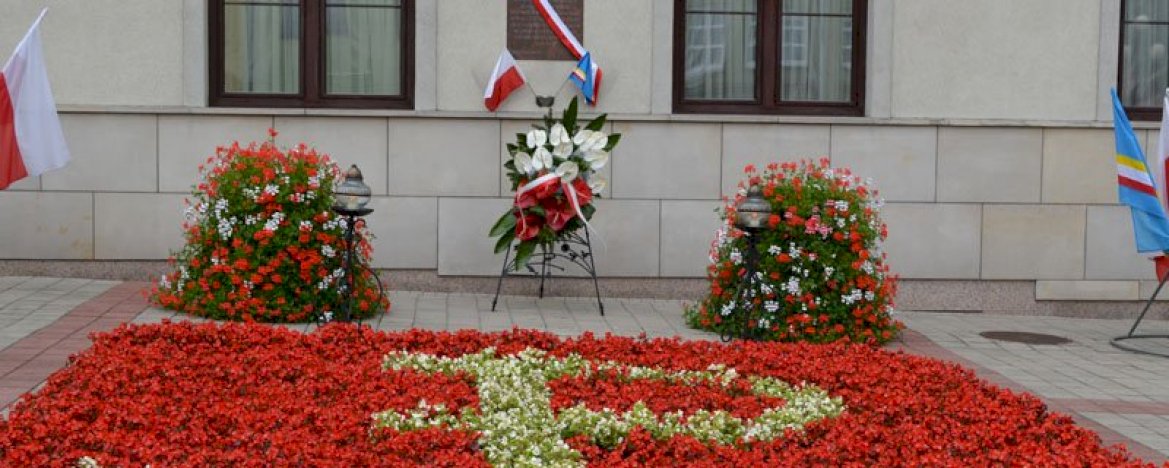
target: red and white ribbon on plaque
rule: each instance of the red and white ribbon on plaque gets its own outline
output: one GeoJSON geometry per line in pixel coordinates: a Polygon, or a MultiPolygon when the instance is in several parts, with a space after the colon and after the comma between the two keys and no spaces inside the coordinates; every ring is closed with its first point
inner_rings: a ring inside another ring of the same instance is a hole
{"type": "Polygon", "coordinates": [[[534,6],[554,33],[570,52],[579,60],[587,51],[572,32],[563,21],[549,1],[550,0],[532,0],[534,6]]]}
{"type": "MultiPolygon", "coordinates": [[[[549,0],[531,0],[534,6],[563,45],[579,60],[588,52],[573,33],[564,22],[551,4],[549,0]]],[[[595,59],[595,55],[592,55],[591,67],[595,74],[595,81],[600,84],[602,77],[602,71],[595,59]]]]}

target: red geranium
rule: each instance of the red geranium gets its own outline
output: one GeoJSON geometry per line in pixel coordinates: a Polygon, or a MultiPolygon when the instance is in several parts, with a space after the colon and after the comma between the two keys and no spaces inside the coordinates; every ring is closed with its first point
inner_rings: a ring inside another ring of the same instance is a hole
{"type": "MultiPolygon", "coordinates": [[[[340,283],[333,273],[342,267],[346,245],[343,221],[330,209],[333,201],[332,187],[340,171],[330,159],[303,144],[283,150],[270,141],[242,146],[237,143],[219,149],[199,169],[204,179],[187,203],[187,220],[184,224],[186,246],[171,257],[172,272],[162,276],[150,295],[155,304],[194,315],[220,319],[272,322],[304,322],[317,320],[341,309],[340,283]]],[[[362,270],[354,276],[355,300],[373,305],[351,312],[361,318],[390,307],[369,270],[362,270]]],[[[368,264],[372,251],[367,228],[359,221],[355,229],[358,238],[354,250],[360,262],[368,264]]]]}

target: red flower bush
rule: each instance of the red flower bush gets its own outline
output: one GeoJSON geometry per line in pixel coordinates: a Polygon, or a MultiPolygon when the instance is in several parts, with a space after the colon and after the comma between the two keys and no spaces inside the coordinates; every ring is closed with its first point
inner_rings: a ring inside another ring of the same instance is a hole
{"type": "Polygon", "coordinates": [[[770,340],[789,341],[830,342],[840,340],[878,344],[890,341],[902,325],[890,317],[898,277],[891,275],[879,244],[886,236],[886,228],[879,218],[880,201],[874,191],[846,168],[831,168],[826,158],[818,164],[808,161],[769,164],[761,174],[753,165],[745,168],[747,178],[739,184],[740,191],[722,210],[724,224],[712,245],[708,275],[711,290],[706,298],[686,313],[690,326],[735,335],[747,329],[754,336],[770,340]],[[745,197],[747,187],[758,187],[772,209],[767,228],[758,234],[755,252],[748,252],[747,234],[735,227],[737,204],[745,197]],[[757,285],[739,295],[746,276],[746,258],[752,254],[757,260],[757,285]],[[758,315],[746,316],[744,303],[749,304],[758,315]]]}
{"type": "MultiPolygon", "coordinates": [[[[340,171],[327,155],[320,154],[302,144],[286,151],[269,142],[257,145],[222,147],[199,168],[204,180],[195,188],[193,206],[189,201],[185,225],[186,247],[170,259],[176,270],[162,277],[150,298],[163,307],[209,318],[267,322],[304,322],[336,314],[345,295],[341,291],[342,256],[346,250],[344,221],[330,209],[333,202],[332,187],[340,171]]],[[[351,313],[356,317],[367,317],[390,307],[368,270],[361,270],[354,284],[355,298],[351,313]]],[[[373,251],[366,231],[359,221],[357,255],[366,264],[373,251]]]]}
{"type": "MultiPolygon", "coordinates": [[[[1121,448],[1103,448],[1094,432],[1075,426],[1069,417],[1048,412],[1040,400],[979,382],[972,373],[953,364],[855,345],[748,343],[727,346],[716,343],[584,337],[566,340],[532,330],[490,334],[412,331],[388,334],[334,324],[309,335],[252,324],[179,324],[126,326],[95,337],[94,347],[70,359],[72,364],[51,376],[41,390],[16,403],[7,419],[0,420],[0,466],[66,466],[87,455],[104,466],[486,466],[478,434],[441,427],[407,432],[371,431],[371,414],[389,409],[407,411],[424,401],[456,410],[480,408],[476,387],[469,375],[382,370],[382,356],[396,350],[455,357],[493,347],[504,356],[532,347],[560,357],[575,353],[589,359],[681,371],[706,369],[712,363],[722,363],[740,373],[814,384],[843,399],[846,409],[839,417],[817,421],[773,441],[715,445],[683,435],[659,441],[637,428],[613,449],[602,449],[580,435],[566,441],[590,464],[600,466],[1141,466],[1121,448]]],[[[723,389],[615,379],[598,374],[588,379],[562,379],[549,384],[554,402],[622,406],[641,398],[658,411],[728,409],[747,415],[777,403],[744,396],[741,388],[723,389]]]]}

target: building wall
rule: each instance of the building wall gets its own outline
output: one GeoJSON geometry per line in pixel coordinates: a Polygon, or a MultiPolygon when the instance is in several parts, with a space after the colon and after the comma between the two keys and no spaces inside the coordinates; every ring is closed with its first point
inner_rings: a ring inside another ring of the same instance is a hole
{"type": "MultiPolygon", "coordinates": [[[[871,0],[865,118],[670,114],[673,1],[585,0],[585,40],[607,72],[600,106],[590,111],[611,113],[612,129],[626,135],[611,159],[609,188],[594,224],[604,236],[597,263],[602,275],[622,277],[701,277],[721,196],[731,193],[744,164],[822,156],[874,179],[888,203],[883,214],[891,229],[887,247],[894,270],[909,279],[1034,280],[1044,298],[1133,298],[1154,277],[1148,262],[1134,252],[1127,209],[1116,204],[1109,102],[1102,97],[1115,79],[1119,0],[1034,0],[1023,5],[1005,0],[871,0]]],[[[281,143],[309,142],[344,164],[358,163],[376,194],[370,224],[375,234],[375,263],[378,267],[434,270],[443,275],[496,275],[502,259],[492,255],[486,228],[509,206],[509,192],[501,171],[505,144],[539,114],[528,92],[520,91],[497,115],[482,111],[481,91],[505,38],[505,1],[417,0],[415,111],[374,111],[206,108],[206,1],[92,0],[88,2],[51,2],[43,33],[49,66],[73,160],[67,168],[22,182],[0,194],[0,259],[159,260],[180,246],[181,202],[195,181],[197,165],[223,143],[263,139],[269,126],[279,130],[281,143]]],[[[0,6],[0,50],[10,50],[44,2],[17,0],[0,6]]],[[[521,65],[537,90],[548,94],[557,88],[571,63],[523,61],[521,65]]],[[[1139,137],[1154,143],[1158,133],[1145,123],[1139,137]]],[[[571,96],[567,87],[559,93],[561,104],[571,96]]]]}

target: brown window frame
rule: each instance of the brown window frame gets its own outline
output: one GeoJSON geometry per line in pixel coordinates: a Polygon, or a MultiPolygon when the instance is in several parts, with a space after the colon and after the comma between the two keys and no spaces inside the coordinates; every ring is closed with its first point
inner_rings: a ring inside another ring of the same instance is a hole
{"type": "Polygon", "coordinates": [[[782,60],[778,39],[781,33],[782,15],[780,4],[783,0],[757,0],[756,75],[755,101],[685,99],[684,95],[685,83],[684,79],[686,23],[686,0],[675,0],[673,42],[673,113],[757,114],[852,116],[864,116],[868,5],[868,0],[853,0],[852,88],[850,101],[845,103],[806,101],[780,101],[779,65],[782,60]]]}
{"type": "MultiPolygon", "coordinates": [[[[1117,92],[1123,104],[1124,101],[1124,49],[1126,25],[1131,22],[1126,21],[1128,0],[1121,0],[1120,13],[1120,25],[1119,38],[1117,46],[1118,55],[1117,82],[1117,92]]],[[[1125,105],[1125,112],[1130,119],[1136,121],[1158,121],[1162,119],[1162,107],[1138,107],[1125,105]]]]}
{"type": "Polygon", "coordinates": [[[324,90],[325,76],[324,56],[325,46],[325,20],[323,0],[300,0],[300,19],[302,26],[300,32],[300,93],[294,94],[229,93],[225,91],[224,68],[224,0],[209,0],[209,105],[217,107],[339,108],[390,109],[413,109],[414,73],[414,0],[402,0],[402,94],[397,96],[325,94],[324,90]]]}

